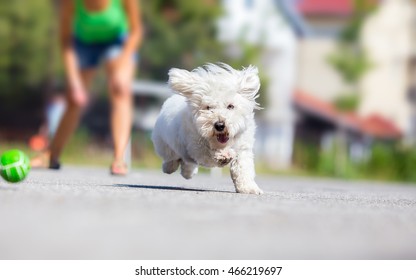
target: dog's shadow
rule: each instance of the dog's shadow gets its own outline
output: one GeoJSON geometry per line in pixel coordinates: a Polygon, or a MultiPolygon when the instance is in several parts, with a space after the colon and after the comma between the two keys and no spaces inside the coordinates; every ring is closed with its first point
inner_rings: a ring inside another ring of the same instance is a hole
{"type": "Polygon", "coordinates": [[[158,190],[179,191],[194,192],[219,193],[234,193],[236,192],[221,190],[204,189],[192,188],[181,187],[171,186],[160,186],[142,185],[122,184],[116,184],[113,186],[117,187],[136,188],[141,189],[158,190]]]}

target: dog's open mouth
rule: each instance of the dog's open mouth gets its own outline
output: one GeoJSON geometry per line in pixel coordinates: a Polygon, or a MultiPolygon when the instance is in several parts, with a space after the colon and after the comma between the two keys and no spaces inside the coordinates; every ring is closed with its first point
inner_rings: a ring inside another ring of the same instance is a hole
{"type": "Polygon", "coordinates": [[[221,143],[222,144],[224,144],[228,142],[229,138],[227,133],[220,133],[222,134],[217,134],[217,141],[221,143]]]}

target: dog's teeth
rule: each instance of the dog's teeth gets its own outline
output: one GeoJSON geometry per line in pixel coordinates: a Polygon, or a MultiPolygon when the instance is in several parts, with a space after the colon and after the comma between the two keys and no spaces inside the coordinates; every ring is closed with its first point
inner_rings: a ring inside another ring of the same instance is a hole
{"type": "Polygon", "coordinates": [[[222,144],[226,143],[229,139],[229,137],[225,134],[221,134],[217,135],[217,138],[218,142],[222,143],[222,144]]]}

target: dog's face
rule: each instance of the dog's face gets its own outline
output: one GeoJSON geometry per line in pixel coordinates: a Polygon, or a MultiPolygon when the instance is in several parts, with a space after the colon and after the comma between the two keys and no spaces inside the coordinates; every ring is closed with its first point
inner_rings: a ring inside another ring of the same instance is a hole
{"type": "Polygon", "coordinates": [[[253,113],[254,109],[259,109],[258,103],[255,102],[260,85],[257,68],[252,66],[240,71],[235,70],[229,66],[224,64],[215,65],[209,64],[205,66],[197,68],[190,72],[188,71],[174,68],[169,71],[169,84],[171,88],[181,95],[185,96],[192,111],[193,121],[201,136],[208,140],[212,148],[222,148],[233,142],[234,137],[246,129],[247,120],[254,118],[253,113]]]}

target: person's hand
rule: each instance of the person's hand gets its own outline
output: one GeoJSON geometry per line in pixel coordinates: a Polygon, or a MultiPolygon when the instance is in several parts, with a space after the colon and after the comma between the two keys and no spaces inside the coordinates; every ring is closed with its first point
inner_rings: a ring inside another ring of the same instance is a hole
{"type": "Polygon", "coordinates": [[[69,96],[69,102],[72,103],[72,104],[82,108],[86,106],[88,103],[88,96],[87,92],[83,87],[79,86],[77,87],[73,87],[70,89],[69,96]]]}

